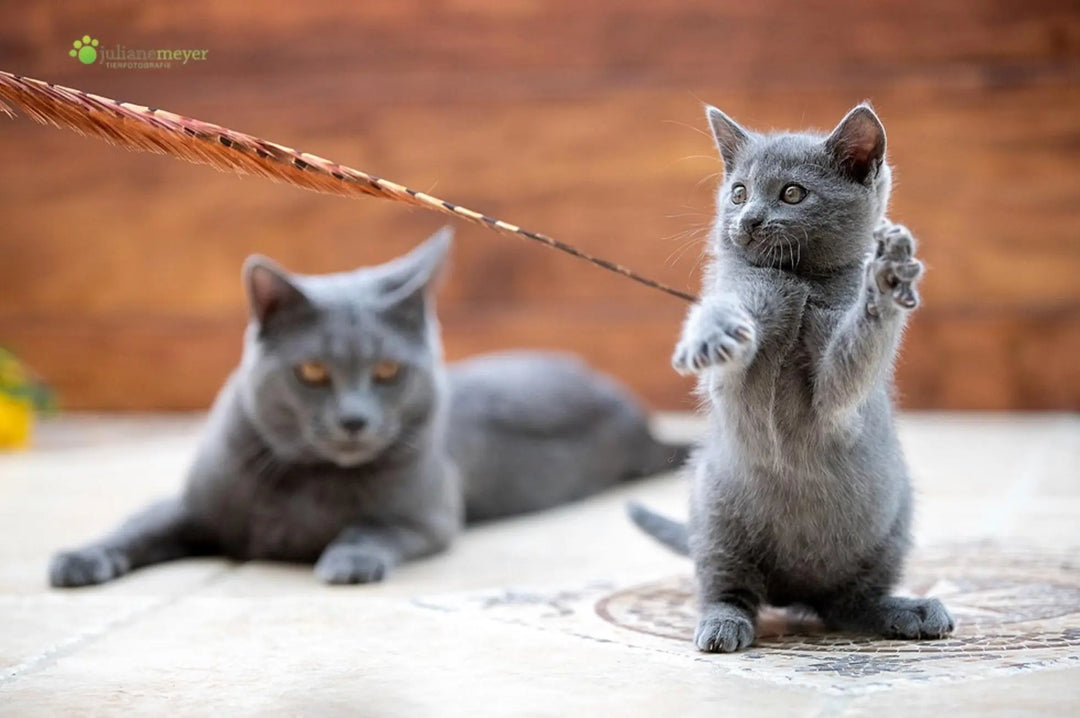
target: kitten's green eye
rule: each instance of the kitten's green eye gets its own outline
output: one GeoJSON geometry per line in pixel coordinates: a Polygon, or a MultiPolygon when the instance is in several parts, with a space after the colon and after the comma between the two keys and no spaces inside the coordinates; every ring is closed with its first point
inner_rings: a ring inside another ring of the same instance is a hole
{"type": "Polygon", "coordinates": [[[741,183],[734,185],[731,191],[731,201],[735,204],[741,204],[745,202],[747,198],[747,191],[745,185],[741,183]]]}
{"type": "Polygon", "coordinates": [[[376,382],[383,383],[388,383],[397,379],[401,372],[401,364],[392,360],[381,360],[373,369],[372,374],[376,382]]]}
{"type": "Polygon", "coordinates": [[[294,367],[295,374],[300,381],[310,386],[327,386],[330,382],[330,372],[328,367],[320,361],[310,360],[301,363],[294,367]]]}
{"type": "Polygon", "coordinates": [[[794,183],[790,183],[784,187],[781,194],[781,198],[785,203],[792,204],[799,204],[807,195],[806,189],[799,185],[794,183]]]}

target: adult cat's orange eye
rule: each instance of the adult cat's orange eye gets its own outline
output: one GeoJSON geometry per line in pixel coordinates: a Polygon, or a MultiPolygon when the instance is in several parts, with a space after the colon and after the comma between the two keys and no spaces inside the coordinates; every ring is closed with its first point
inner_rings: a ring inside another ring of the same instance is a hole
{"type": "Polygon", "coordinates": [[[398,377],[401,371],[401,366],[398,362],[391,360],[381,360],[374,368],[372,373],[375,380],[382,383],[393,381],[398,377]]]}
{"type": "Polygon", "coordinates": [[[328,368],[323,363],[316,361],[305,361],[295,367],[296,376],[303,382],[310,385],[316,386],[327,385],[330,381],[330,373],[328,368]]]}

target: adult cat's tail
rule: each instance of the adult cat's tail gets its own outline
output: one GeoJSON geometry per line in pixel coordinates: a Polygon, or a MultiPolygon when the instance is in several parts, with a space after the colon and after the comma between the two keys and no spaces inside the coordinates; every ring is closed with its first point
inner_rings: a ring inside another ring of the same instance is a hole
{"type": "Polygon", "coordinates": [[[637,526],[668,548],[677,553],[685,556],[689,554],[687,525],[656,513],[636,502],[629,502],[627,506],[628,515],[637,526]]]}

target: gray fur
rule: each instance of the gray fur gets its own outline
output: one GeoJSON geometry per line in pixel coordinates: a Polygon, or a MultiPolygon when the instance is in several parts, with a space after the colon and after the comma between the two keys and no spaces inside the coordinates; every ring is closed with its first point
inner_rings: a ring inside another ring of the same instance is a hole
{"type": "Polygon", "coordinates": [[[685,556],[689,556],[689,539],[687,525],[653,512],[637,502],[630,502],[627,506],[627,514],[635,524],[658,541],[676,553],[685,556]]]}
{"type": "Polygon", "coordinates": [[[595,493],[622,480],[676,469],[685,462],[687,447],[670,446],[657,441],[649,431],[646,417],[633,395],[609,378],[594,372],[571,355],[514,352],[482,356],[451,366],[451,419],[448,433],[451,456],[467,478],[465,495],[468,521],[482,521],[550,507],[595,493]]]}
{"type": "MultiPolygon", "coordinates": [[[[677,371],[699,375],[699,389],[711,401],[710,430],[695,458],[687,547],[694,560],[702,610],[694,642],[703,651],[734,651],[752,643],[757,609],[763,603],[810,607],[832,628],[903,638],[936,638],[952,632],[953,621],[938,600],[891,598],[908,547],[913,495],[894,425],[891,398],[893,363],[908,314],[919,303],[915,288],[921,272],[909,231],[884,219],[890,187],[883,126],[867,104],[851,110],[831,135],[747,132],[714,107],[707,110],[725,165],[702,300],[690,310],[672,360],[677,371]],[[780,198],[791,181],[806,189],[805,199],[791,205],[780,198]]],[[[661,518],[646,512],[634,518],[647,530],[676,545],[682,536],[661,518]]]]}
{"type": "Polygon", "coordinates": [[[141,566],[197,554],[315,563],[315,575],[331,584],[381,581],[396,564],[443,551],[469,518],[491,518],[541,509],[596,492],[629,477],[663,470],[672,451],[649,435],[645,415],[627,391],[568,357],[530,353],[500,355],[466,362],[446,373],[431,289],[452,241],[445,229],[411,253],[390,263],[341,274],[309,276],[291,275],[264,258],[250,257],[243,270],[251,311],[242,361],[216,399],[181,496],[152,505],[91,546],[55,555],[48,573],[54,586],[81,586],[110,580],[141,566]],[[329,369],[329,382],[313,386],[300,380],[295,367],[314,358],[329,369]],[[395,380],[377,382],[374,369],[388,358],[404,367],[395,380]]]}

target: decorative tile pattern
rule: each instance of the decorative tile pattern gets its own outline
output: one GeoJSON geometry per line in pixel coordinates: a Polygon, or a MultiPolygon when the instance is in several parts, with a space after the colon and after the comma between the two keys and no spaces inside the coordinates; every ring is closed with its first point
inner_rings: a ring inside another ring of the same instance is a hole
{"type": "Polygon", "coordinates": [[[934,641],[897,641],[827,633],[816,618],[770,607],[761,614],[758,639],[751,649],[735,656],[709,656],[694,652],[691,642],[697,615],[691,579],[684,575],[650,582],[624,585],[600,582],[572,590],[503,592],[419,600],[418,605],[442,610],[480,612],[496,619],[573,633],[578,636],[686,654],[691,659],[712,660],[729,671],[779,682],[803,684],[840,692],[883,688],[905,681],[952,680],[985,676],[990,672],[1013,672],[1080,663],[1080,565],[1069,554],[999,547],[987,544],[970,544],[923,551],[912,560],[905,594],[941,597],[957,620],[957,632],[949,639],[934,641]]]}

